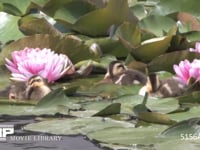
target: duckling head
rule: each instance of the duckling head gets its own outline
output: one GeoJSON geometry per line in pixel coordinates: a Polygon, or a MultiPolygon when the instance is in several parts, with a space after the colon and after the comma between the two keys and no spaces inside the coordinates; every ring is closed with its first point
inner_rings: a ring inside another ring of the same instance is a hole
{"type": "Polygon", "coordinates": [[[108,69],[106,75],[107,76],[108,76],[112,78],[114,78],[114,77],[119,75],[123,73],[126,69],[124,65],[123,65],[121,61],[115,60],[117,61],[113,61],[109,64],[108,69]]]}
{"type": "Polygon", "coordinates": [[[40,76],[39,75],[35,75],[33,76],[29,79],[27,83],[27,87],[36,88],[40,87],[45,86],[47,85],[47,81],[40,76]]]}
{"type": "Polygon", "coordinates": [[[51,90],[47,83],[47,81],[40,76],[36,75],[32,76],[27,82],[26,93],[25,91],[26,95],[26,99],[40,99],[44,96],[48,94],[50,91],[51,93],[51,90]]]}

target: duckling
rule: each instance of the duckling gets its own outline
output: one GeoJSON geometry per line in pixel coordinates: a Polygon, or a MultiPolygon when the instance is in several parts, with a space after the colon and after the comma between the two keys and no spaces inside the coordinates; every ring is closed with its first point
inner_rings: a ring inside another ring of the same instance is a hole
{"type": "Polygon", "coordinates": [[[46,80],[39,76],[38,75],[34,75],[26,82],[19,82],[21,81],[13,82],[12,84],[8,89],[8,96],[10,100],[39,100],[50,92],[51,92],[51,88],[48,85],[46,81],[46,80]]]}
{"type": "Polygon", "coordinates": [[[132,69],[128,69],[121,63],[123,62],[116,60],[118,61],[113,61],[110,63],[106,73],[103,80],[105,82],[117,84],[122,85],[128,85],[140,83],[144,85],[146,84],[147,80],[146,76],[142,72],[132,69]]]}
{"type": "Polygon", "coordinates": [[[46,95],[52,91],[50,87],[48,86],[47,81],[40,76],[36,75],[32,76],[27,82],[26,85],[25,94],[25,98],[28,99],[35,100],[39,100],[46,95]]]}
{"type": "Polygon", "coordinates": [[[20,100],[25,99],[25,92],[26,86],[25,82],[17,81],[18,82],[14,82],[4,91],[8,90],[8,96],[10,100],[20,100]]]}
{"type": "Polygon", "coordinates": [[[148,92],[151,96],[156,97],[164,98],[169,97],[176,97],[181,95],[185,92],[187,87],[185,85],[175,78],[173,78],[173,77],[161,80],[159,78],[155,73],[153,73],[148,76],[146,85],[140,89],[139,94],[140,95],[145,95],[145,92],[148,92]]]}

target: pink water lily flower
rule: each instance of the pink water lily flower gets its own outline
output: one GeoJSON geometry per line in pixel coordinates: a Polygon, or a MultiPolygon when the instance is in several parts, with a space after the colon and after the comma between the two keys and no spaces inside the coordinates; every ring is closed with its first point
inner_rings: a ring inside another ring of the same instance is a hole
{"type": "Polygon", "coordinates": [[[178,64],[180,65],[175,65],[173,66],[174,70],[177,75],[178,79],[185,84],[188,84],[189,78],[190,80],[190,75],[189,71],[191,68],[191,63],[187,60],[183,60],[185,61],[182,61],[178,64]]]}
{"type": "Polygon", "coordinates": [[[6,66],[11,72],[11,79],[14,80],[22,81],[26,81],[31,77],[34,75],[39,75],[44,78],[48,80],[49,83],[52,83],[63,76],[67,74],[71,74],[74,73],[75,69],[71,61],[66,55],[62,54],[57,54],[53,51],[50,50],[52,49],[43,48],[45,49],[35,48],[29,48],[27,47],[22,50],[12,52],[11,56],[11,60],[10,60],[6,58],[6,66]]]}
{"type": "Polygon", "coordinates": [[[183,82],[185,84],[189,84],[190,77],[191,78],[192,78],[196,80],[197,81],[199,81],[200,79],[200,61],[199,59],[195,59],[191,62],[190,63],[187,59],[185,60],[180,62],[179,65],[174,65],[173,67],[176,74],[179,80],[183,82]]]}
{"type": "Polygon", "coordinates": [[[200,60],[198,59],[194,59],[192,63],[191,62],[191,67],[189,71],[190,77],[194,78],[195,80],[199,80],[200,78],[200,60]]]}
{"type": "Polygon", "coordinates": [[[196,42],[195,47],[196,48],[189,48],[189,51],[193,52],[197,52],[200,53],[200,42],[196,42]]]}

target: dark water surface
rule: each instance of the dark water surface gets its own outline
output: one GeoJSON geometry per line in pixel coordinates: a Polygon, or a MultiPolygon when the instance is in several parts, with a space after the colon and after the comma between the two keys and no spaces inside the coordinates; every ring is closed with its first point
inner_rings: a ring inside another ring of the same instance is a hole
{"type": "Polygon", "coordinates": [[[12,137],[16,136],[17,137],[30,137],[31,140],[11,140],[10,136],[8,136],[6,141],[1,141],[0,144],[0,150],[101,150],[101,148],[100,148],[93,143],[88,140],[83,136],[62,136],[42,133],[36,132],[31,132],[23,130],[23,126],[27,124],[35,122],[35,120],[30,116],[14,116],[0,115],[0,124],[3,125],[14,125],[14,130],[15,130],[13,135],[11,135],[12,137]],[[33,137],[54,137],[52,136],[57,136],[61,137],[61,141],[50,141],[32,140],[33,137]]]}

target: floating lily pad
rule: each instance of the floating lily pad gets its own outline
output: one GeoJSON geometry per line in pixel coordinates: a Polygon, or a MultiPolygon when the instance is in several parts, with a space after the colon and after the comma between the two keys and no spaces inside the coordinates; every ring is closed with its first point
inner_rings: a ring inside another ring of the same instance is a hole
{"type": "MultiPolygon", "coordinates": [[[[180,122],[176,124],[175,124],[162,132],[161,135],[166,136],[174,136],[178,138],[181,138],[182,140],[186,140],[188,139],[193,140],[191,139],[190,138],[195,138],[195,135],[197,139],[200,137],[198,137],[200,133],[200,118],[190,118],[192,119],[185,120],[180,122]]],[[[196,139],[192,139],[194,140],[196,139]]]]}
{"type": "Polygon", "coordinates": [[[100,130],[92,133],[90,133],[87,135],[90,139],[94,139],[99,142],[104,143],[123,145],[137,145],[142,144],[146,145],[147,144],[158,143],[162,141],[163,139],[157,137],[162,130],[166,128],[167,127],[161,126],[149,126],[151,127],[146,127],[136,128],[130,127],[124,128],[118,127],[114,127],[107,129],[100,130]]]}
{"type": "Polygon", "coordinates": [[[38,123],[30,124],[24,127],[27,130],[41,132],[56,134],[67,135],[80,135],[78,134],[86,135],[89,133],[98,131],[99,130],[112,127],[120,127],[133,126],[131,127],[135,126],[129,123],[128,123],[116,121],[113,120],[108,118],[104,119],[99,117],[90,117],[86,118],[68,119],[56,119],[45,121],[40,122],[38,123]]]}
{"type": "MultiPolygon", "coordinates": [[[[198,106],[197,107],[193,107],[189,109],[188,109],[185,111],[178,113],[167,114],[171,117],[169,118],[171,118],[178,121],[181,121],[192,118],[193,117],[199,117],[200,110],[198,106]]],[[[189,106],[191,105],[186,105],[186,107],[189,106]]]]}

